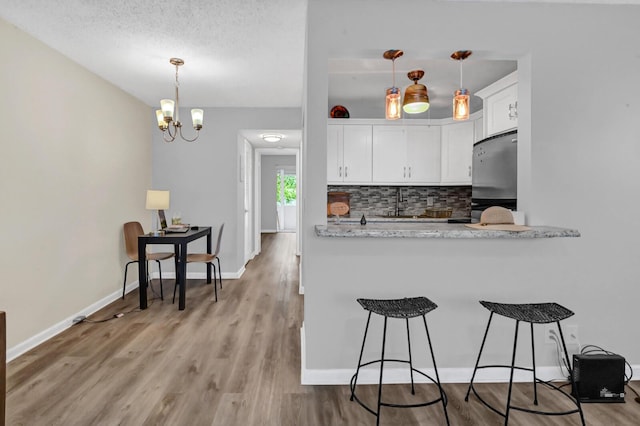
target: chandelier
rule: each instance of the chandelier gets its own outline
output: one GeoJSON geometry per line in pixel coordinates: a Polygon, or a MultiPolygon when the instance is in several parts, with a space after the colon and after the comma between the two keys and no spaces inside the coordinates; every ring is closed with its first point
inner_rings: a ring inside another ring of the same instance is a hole
{"type": "Polygon", "coordinates": [[[156,115],[159,129],[163,132],[163,138],[165,142],[173,142],[179,134],[182,139],[188,142],[193,142],[198,138],[200,129],[203,127],[203,109],[191,109],[191,113],[193,126],[196,132],[196,136],[192,139],[185,138],[182,133],[182,124],[179,119],[179,86],[178,73],[179,67],[183,65],[184,61],[179,58],[172,58],[168,61],[176,67],[175,76],[175,101],[170,99],[163,99],[160,101],[161,109],[156,111],[156,115]]]}

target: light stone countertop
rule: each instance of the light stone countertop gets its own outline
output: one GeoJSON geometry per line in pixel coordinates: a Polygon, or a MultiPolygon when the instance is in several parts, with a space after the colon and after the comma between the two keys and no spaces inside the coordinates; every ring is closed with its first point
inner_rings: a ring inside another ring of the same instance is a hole
{"type": "Polygon", "coordinates": [[[325,237],[352,238],[356,237],[371,238],[429,238],[452,239],[521,239],[575,237],[580,237],[579,231],[574,229],[546,226],[531,226],[531,230],[523,231],[512,231],[480,230],[467,227],[463,224],[453,224],[438,222],[418,222],[414,221],[394,222],[369,222],[365,225],[355,223],[341,222],[340,224],[330,223],[326,225],[315,225],[316,236],[325,237]]]}

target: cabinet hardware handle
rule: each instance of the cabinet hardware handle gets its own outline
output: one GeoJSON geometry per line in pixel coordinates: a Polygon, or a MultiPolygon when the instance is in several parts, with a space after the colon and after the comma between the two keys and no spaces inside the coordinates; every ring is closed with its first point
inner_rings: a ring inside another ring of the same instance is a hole
{"type": "Polygon", "coordinates": [[[406,178],[406,173],[407,175],[406,170],[406,166],[404,166],[403,169],[403,178],[407,179],[406,178]]]}
{"type": "Polygon", "coordinates": [[[344,169],[344,177],[347,178],[348,176],[348,166],[345,166],[344,169]]]}
{"type": "Polygon", "coordinates": [[[342,166],[340,166],[338,167],[339,171],[339,177],[342,177],[342,166]]]}
{"type": "Polygon", "coordinates": [[[408,175],[410,179],[411,177],[411,166],[409,166],[408,169],[408,175]]]}
{"type": "Polygon", "coordinates": [[[472,173],[471,166],[468,166],[468,176],[471,177],[472,175],[472,173]]]}

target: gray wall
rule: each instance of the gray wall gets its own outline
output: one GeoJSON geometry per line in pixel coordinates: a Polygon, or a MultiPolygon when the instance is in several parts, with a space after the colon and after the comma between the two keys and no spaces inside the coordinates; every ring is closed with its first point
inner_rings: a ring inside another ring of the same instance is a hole
{"type": "MultiPolygon", "coordinates": [[[[303,217],[302,278],[305,290],[304,327],[306,369],[315,370],[352,369],[356,361],[366,315],[355,301],[356,297],[400,297],[426,294],[440,306],[429,316],[440,368],[472,368],[488,314],[477,300],[520,302],[557,301],[577,312],[567,323],[578,325],[581,343],[596,344],[624,355],[632,364],[640,364],[640,340],[634,338],[640,274],[637,244],[640,237],[635,217],[640,208],[640,168],[636,166],[640,155],[640,85],[636,84],[640,69],[637,41],[640,37],[640,6],[456,3],[413,1],[366,1],[309,0],[304,123],[303,164],[305,200],[303,217]],[[313,231],[313,225],[326,223],[326,184],[327,60],[332,57],[350,57],[360,50],[377,59],[388,46],[404,49],[405,57],[446,56],[462,48],[491,53],[497,58],[519,60],[519,207],[527,213],[529,224],[562,226],[580,229],[583,237],[575,239],[522,240],[383,240],[319,238],[313,231]],[[400,11],[401,28],[388,24],[390,10],[400,11]]],[[[505,345],[489,355],[489,362],[508,348],[513,324],[503,325],[492,343],[505,345]]],[[[555,365],[553,345],[541,345],[540,365],[555,365]]]]}
{"type": "MultiPolygon", "coordinates": [[[[5,225],[0,246],[0,309],[7,312],[7,345],[9,359],[71,325],[72,317],[95,304],[101,306],[118,297],[122,288],[122,272],[127,259],[124,249],[122,226],[126,221],[139,221],[149,230],[152,218],[145,209],[145,195],[151,181],[151,113],[146,105],[6,22],[0,19],[0,56],[8,59],[0,69],[0,115],[3,121],[0,162],[0,221],[5,225]],[[104,117],[108,117],[111,124],[105,127],[104,117]]],[[[129,282],[137,281],[137,269],[132,267],[129,282]]]]}
{"type": "MultiPolygon", "coordinates": [[[[241,129],[301,129],[300,109],[294,108],[204,108],[204,127],[198,140],[191,143],[177,140],[172,143],[165,143],[157,126],[153,123],[153,187],[159,189],[171,190],[171,206],[168,215],[175,210],[181,212],[183,222],[218,227],[225,221],[224,233],[221,254],[223,273],[236,273],[244,267],[244,255],[243,189],[240,180],[240,160],[243,139],[238,135],[241,129]]],[[[205,272],[205,265],[189,265],[189,272],[205,272]]],[[[204,250],[204,241],[194,241],[192,250],[204,250]]],[[[190,112],[185,108],[180,114],[188,118],[190,112]]],[[[149,109],[149,123],[153,117],[153,111],[149,109]]],[[[185,126],[186,134],[193,130],[185,126]]]]}
{"type": "Polygon", "coordinates": [[[276,230],[276,175],[278,170],[282,168],[295,171],[296,163],[296,159],[295,155],[263,155],[261,162],[261,223],[262,231],[272,232],[276,230]]]}

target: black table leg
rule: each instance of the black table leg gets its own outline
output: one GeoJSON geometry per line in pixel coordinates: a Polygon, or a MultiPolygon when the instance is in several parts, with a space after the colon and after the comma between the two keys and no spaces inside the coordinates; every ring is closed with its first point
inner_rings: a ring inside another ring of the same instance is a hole
{"type": "Polygon", "coordinates": [[[139,304],[141,310],[147,309],[147,282],[146,259],[146,243],[138,243],[138,251],[139,287],[139,304]]]}
{"type": "Polygon", "coordinates": [[[187,243],[181,243],[179,249],[179,274],[178,276],[180,289],[179,298],[179,310],[185,310],[186,288],[186,265],[187,247],[187,243]]]}

